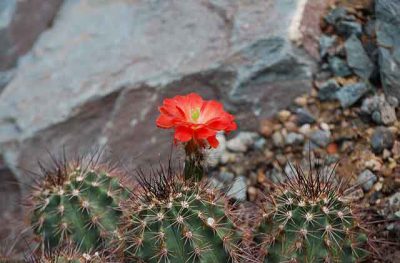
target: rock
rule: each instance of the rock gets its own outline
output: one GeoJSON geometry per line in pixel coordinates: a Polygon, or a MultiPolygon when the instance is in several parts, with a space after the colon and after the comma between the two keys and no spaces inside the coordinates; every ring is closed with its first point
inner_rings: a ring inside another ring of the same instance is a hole
{"type": "Polygon", "coordinates": [[[330,79],[321,85],[318,92],[318,98],[322,101],[336,100],[336,93],[340,88],[340,86],[335,79],[330,79]]]}
{"type": "MultiPolygon", "coordinates": [[[[293,99],[309,91],[312,86],[312,74],[316,64],[305,52],[291,41],[293,34],[299,33],[297,20],[303,17],[303,8],[298,1],[253,1],[247,4],[240,0],[228,1],[205,1],[187,0],[175,5],[165,1],[81,1],[67,0],[62,6],[52,26],[39,37],[32,49],[18,64],[15,75],[0,95],[0,148],[4,153],[7,164],[15,172],[21,185],[30,185],[35,178],[24,176],[20,168],[37,171],[37,159],[46,159],[47,151],[58,153],[65,145],[67,153],[72,156],[87,152],[93,148],[107,146],[110,161],[119,160],[129,169],[168,157],[173,139],[168,131],[158,129],[154,122],[159,114],[157,108],[165,98],[196,91],[207,99],[217,99],[223,102],[227,110],[234,114],[242,130],[258,129],[258,120],[275,116],[277,112],[292,103],[293,99]],[[139,156],[133,162],[131,156],[139,156]]],[[[32,17],[32,8],[26,17],[32,17]]]]}
{"type": "Polygon", "coordinates": [[[380,112],[378,111],[374,111],[371,115],[372,120],[377,124],[382,124],[382,117],[380,112]]]}
{"type": "Polygon", "coordinates": [[[246,152],[250,146],[254,144],[256,140],[259,136],[257,133],[251,132],[240,132],[236,137],[230,140],[228,140],[226,145],[228,150],[230,150],[236,152],[246,152]]]}
{"type": "Polygon", "coordinates": [[[317,145],[324,148],[331,142],[331,135],[329,131],[317,130],[313,132],[312,132],[310,136],[310,140],[317,145]]]}
{"type": "Polygon", "coordinates": [[[254,143],[254,147],[259,150],[262,150],[264,147],[266,143],[266,139],[261,137],[262,138],[258,138],[254,143]]]}
{"type": "Polygon", "coordinates": [[[365,98],[362,103],[362,105],[360,109],[363,114],[370,115],[379,108],[379,104],[381,101],[381,97],[377,95],[374,96],[365,98]]]}
{"type": "Polygon", "coordinates": [[[307,136],[309,135],[311,131],[311,127],[310,124],[304,124],[306,125],[302,125],[299,129],[299,132],[304,135],[307,136]]]}
{"type": "Polygon", "coordinates": [[[279,112],[278,115],[278,119],[283,123],[287,121],[291,115],[291,112],[287,110],[283,110],[279,112]]]}
{"type": "Polygon", "coordinates": [[[359,175],[357,179],[357,183],[360,185],[361,185],[365,192],[367,192],[372,188],[373,184],[377,181],[377,177],[374,173],[367,169],[368,170],[365,170],[361,173],[359,175]]]}
{"type": "Polygon", "coordinates": [[[353,35],[347,39],[345,43],[345,47],[347,59],[347,63],[352,70],[360,77],[365,80],[369,79],[374,69],[374,65],[369,58],[364,49],[361,42],[356,35],[353,35]]]}
{"type": "Polygon", "coordinates": [[[237,176],[231,187],[227,193],[227,195],[238,200],[242,200],[240,201],[246,200],[247,186],[246,182],[246,178],[242,176],[237,176]]]}
{"type": "Polygon", "coordinates": [[[315,118],[307,109],[303,108],[298,108],[297,110],[296,108],[297,123],[300,127],[301,126],[305,124],[311,124],[315,122],[316,120],[315,118]]]}
{"type": "Polygon", "coordinates": [[[371,147],[374,153],[378,154],[382,152],[385,149],[391,149],[393,145],[394,141],[394,137],[392,133],[388,128],[384,127],[379,127],[374,130],[374,132],[371,138],[371,147]]]}
{"type": "Polygon", "coordinates": [[[364,27],[364,30],[365,34],[369,36],[370,37],[375,37],[376,35],[376,20],[372,19],[371,19],[369,20],[368,20],[364,27]]]}
{"type": "Polygon", "coordinates": [[[332,72],[335,76],[344,77],[346,77],[352,74],[351,70],[349,68],[344,60],[338,57],[334,56],[335,57],[330,57],[328,61],[329,62],[329,66],[332,72]]]}
{"type": "Polygon", "coordinates": [[[379,106],[379,110],[381,117],[381,122],[386,125],[390,125],[394,123],[397,120],[395,108],[390,105],[387,101],[384,100],[380,102],[378,108],[379,106]]]}
{"type": "Polygon", "coordinates": [[[350,21],[339,21],[337,24],[336,29],[340,35],[346,37],[346,38],[352,36],[350,35],[355,35],[360,37],[362,33],[362,26],[358,22],[350,21]]]}
{"type": "Polygon", "coordinates": [[[343,108],[345,108],[349,107],[353,105],[360,99],[370,90],[369,86],[366,83],[362,82],[358,82],[360,83],[350,84],[343,87],[338,91],[336,92],[336,96],[340,103],[343,108]]]}
{"type": "Polygon", "coordinates": [[[337,38],[334,34],[333,36],[322,35],[319,40],[320,53],[320,57],[323,58],[327,55],[330,54],[330,51],[336,42],[337,38]]]}
{"type": "Polygon", "coordinates": [[[286,177],[279,171],[274,168],[271,170],[267,170],[265,174],[265,176],[273,182],[277,184],[278,184],[282,183],[286,181],[286,177]]]}
{"type": "Polygon", "coordinates": [[[222,156],[225,154],[227,146],[226,145],[226,139],[224,135],[225,134],[220,133],[218,134],[217,135],[217,139],[219,142],[219,144],[217,148],[208,150],[206,156],[207,160],[207,164],[211,167],[215,167],[218,165],[221,160],[222,156]]]}
{"type": "Polygon", "coordinates": [[[288,145],[299,145],[304,142],[304,135],[298,133],[290,132],[290,134],[289,132],[285,138],[285,144],[288,145]]]}
{"type": "Polygon", "coordinates": [[[285,142],[284,143],[284,138],[280,132],[278,131],[277,131],[273,133],[272,138],[272,139],[274,146],[280,148],[278,147],[283,147],[285,142]]]}
{"type": "Polygon", "coordinates": [[[377,0],[375,6],[376,14],[377,44],[379,48],[379,62],[381,79],[386,95],[390,95],[400,99],[400,0],[394,0],[390,1],[386,0],[377,0]]]}
{"type": "Polygon", "coordinates": [[[8,0],[2,0],[0,4],[0,71],[9,70],[15,66],[19,57],[29,51],[38,36],[51,25],[51,23],[56,15],[63,1],[64,0],[32,0],[28,1],[8,0]]]}
{"type": "Polygon", "coordinates": [[[9,70],[5,71],[0,71],[0,94],[5,87],[12,79],[14,76],[15,71],[13,70],[9,70]]]}
{"type": "Polygon", "coordinates": [[[332,9],[324,18],[326,22],[332,25],[336,25],[336,23],[345,18],[346,18],[347,12],[345,8],[340,6],[339,7],[332,9]]]}
{"type": "Polygon", "coordinates": [[[235,177],[233,173],[229,172],[221,172],[219,175],[220,180],[224,183],[228,183],[229,184],[233,182],[234,178],[235,177]]]}

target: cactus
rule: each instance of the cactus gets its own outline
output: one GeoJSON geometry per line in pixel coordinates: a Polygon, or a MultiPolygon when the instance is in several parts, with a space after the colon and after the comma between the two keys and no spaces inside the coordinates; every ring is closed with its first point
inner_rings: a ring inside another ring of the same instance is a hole
{"type": "Polygon", "coordinates": [[[114,262],[119,262],[109,256],[107,256],[103,253],[96,252],[94,253],[83,253],[77,248],[70,244],[66,244],[68,245],[60,246],[56,249],[52,251],[47,252],[40,256],[34,255],[30,255],[25,258],[25,262],[34,263],[93,263],[114,262]]]}
{"type": "Polygon", "coordinates": [[[233,228],[233,224],[225,212],[225,205],[226,199],[215,189],[210,188],[204,181],[200,182],[186,181],[183,176],[172,175],[173,171],[169,168],[167,173],[162,168],[157,172],[161,180],[153,181],[144,175],[139,178],[142,186],[140,193],[135,196],[125,210],[127,214],[123,219],[119,244],[119,249],[123,250],[128,259],[134,262],[144,262],[148,263],[171,262],[181,263],[192,262],[232,262],[240,257],[237,240],[237,234],[233,228]]]}
{"type": "Polygon", "coordinates": [[[271,195],[272,202],[269,202],[270,206],[265,208],[264,219],[259,228],[260,235],[257,240],[262,244],[265,261],[269,263],[280,262],[358,262],[363,260],[367,253],[362,246],[368,239],[359,226],[358,221],[351,203],[345,198],[340,184],[336,184],[333,178],[333,170],[328,173],[326,169],[310,170],[309,174],[304,173],[300,166],[293,169],[294,177],[288,178],[288,182],[278,187],[276,191],[271,195]]]}
{"type": "Polygon", "coordinates": [[[92,251],[100,248],[108,240],[111,233],[116,230],[118,221],[122,213],[119,208],[119,204],[122,199],[128,196],[128,192],[121,184],[119,173],[114,169],[110,169],[105,166],[97,165],[92,158],[86,162],[82,159],[75,162],[55,161],[55,168],[49,169],[40,164],[41,169],[44,174],[44,180],[36,186],[31,198],[32,207],[31,218],[31,223],[35,234],[39,237],[45,251],[50,251],[66,243],[72,243],[83,252],[92,251]]]}

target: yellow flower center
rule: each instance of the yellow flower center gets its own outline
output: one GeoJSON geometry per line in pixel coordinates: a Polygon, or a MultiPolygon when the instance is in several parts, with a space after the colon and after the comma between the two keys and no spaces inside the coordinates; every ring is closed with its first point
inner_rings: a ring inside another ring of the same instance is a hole
{"type": "Polygon", "coordinates": [[[196,122],[199,118],[200,116],[200,109],[198,108],[194,109],[192,109],[191,112],[191,116],[192,120],[196,122]]]}

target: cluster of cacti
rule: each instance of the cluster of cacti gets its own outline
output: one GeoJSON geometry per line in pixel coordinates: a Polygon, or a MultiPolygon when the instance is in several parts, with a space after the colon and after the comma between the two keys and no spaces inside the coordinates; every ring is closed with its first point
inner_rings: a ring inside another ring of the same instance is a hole
{"type": "Polygon", "coordinates": [[[31,221],[35,234],[41,238],[41,243],[46,251],[50,251],[59,247],[67,243],[72,244],[79,248],[83,252],[98,249],[103,247],[103,243],[108,241],[111,233],[116,231],[118,221],[122,213],[120,210],[120,201],[127,198],[129,193],[120,183],[120,179],[115,172],[104,167],[90,164],[84,165],[84,162],[76,162],[57,164],[54,169],[43,169],[45,176],[44,181],[38,185],[32,195],[33,208],[32,212],[31,221]]]}
{"type": "Polygon", "coordinates": [[[298,165],[293,177],[285,184],[280,186],[270,197],[272,201],[265,208],[264,219],[259,228],[259,241],[262,245],[265,256],[264,262],[272,263],[279,262],[360,262],[366,255],[366,251],[362,249],[362,245],[367,241],[366,235],[361,231],[351,206],[346,200],[337,184],[333,183],[330,173],[309,172],[306,176],[298,165]]]}
{"type": "Polygon", "coordinates": [[[144,177],[141,181],[142,189],[129,204],[128,209],[124,209],[127,213],[124,217],[121,230],[120,248],[126,256],[129,262],[175,262],[179,263],[192,262],[230,262],[240,255],[238,248],[238,235],[226,211],[227,200],[221,193],[203,182],[186,181],[182,176],[171,174],[156,182],[150,182],[144,177]]]}
{"type": "Polygon", "coordinates": [[[223,193],[212,187],[205,176],[205,149],[210,146],[215,148],[219,143],[215,137],[217,130],[230,131],[236,127],[232,116],[224,112],[217,102],[205,102],[193,94],[187,97],[178,96],[175,102],[168,100],[160,110],[164,115],[157,120],[157,126],[164,128],[175,128],[175,139],[184,143],[186,157],[183,172],[172,169],[170,165],[147,175],[139,171],[139,187],[130,190],[122,184],[120,178],[115,172],[93,162],[56,162],[56,169],[42,169],[45,175],[43,182],[39,183],[32,195],[33,206],[31,220],[34,232],[40,238],[39,262],[128,262],[151,263],[184,263],[263,262],[267,263],[284,262],[360,262],[367,253],[361,248],[367,238],[359,226],[355,214],[336,183],[330,173],[310,170],[307,174],[298,167],[294,172],[294,176],[282,185],[275,185],[276,191],[267,194],[268,198],[262,202],[263,215],[250,237],[246,234],[246,246],[242,246],[242,227],[238,226],[229,204],[231,200],[223,193]]]}

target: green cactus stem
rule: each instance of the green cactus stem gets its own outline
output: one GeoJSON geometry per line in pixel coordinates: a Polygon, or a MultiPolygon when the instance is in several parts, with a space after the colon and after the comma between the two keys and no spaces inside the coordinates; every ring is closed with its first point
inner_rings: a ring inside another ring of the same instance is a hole
{"type": "Polygon", "coordinates": [[[124,210],[128,213],[124,216],[120,239],[120,247],[128,258],[134,262],[158,263],[171,262],[179,263],[194,262],[204,263],[213,262],[232,262],[241,256],[237,245],[238,235],[234,229],[234,225],[228,216],[227,201],[221,193],[203,182],[186,181],[183,176],[164,176],[173,172],[169,169],[168,172],[159,171],[157,176],[162,179],[154,181],[145,176],[141,176],[142,191],[133,198],[128,208],[124,210]]]}
{"type": "Polygon", "coordinates": [[[344,195],[340,185],[335,183],[333,179],[333,170],[329,173],[319,170],[315,171],[311,169],[307,174],[298,166],[292,169],[295,175],[277,189],[272,195],[269,205],[265,207],[264,219],[260,226],[258,240],[262,245],[265,256],[264,263],[287,262],[299,262],[303,263],[320,262],[360,262],[366,257],[367,253],[361,246],[367,241],[367,236],[362,231],[352,205],[344,195]]]}
{"type": "Polygon", "coordinates": [[[46,169],[41,166],[45,176],[43,181],[38,184],[32,194],[32,208],[31,221],[34,232],[40,239],[45,251],[50,251],[66,243],[74,244],[81,252],[93,251],[103,247],[105,242],[110,239],[110,235],[116,231],[119,218],[122,213],[119,205],[121,201],[129,195],[128,191],[122,186],[120,174],[115,170],[90,162],[85,163],[81,161],[66,163],[57,163],[54,169],[46,169]]]}

